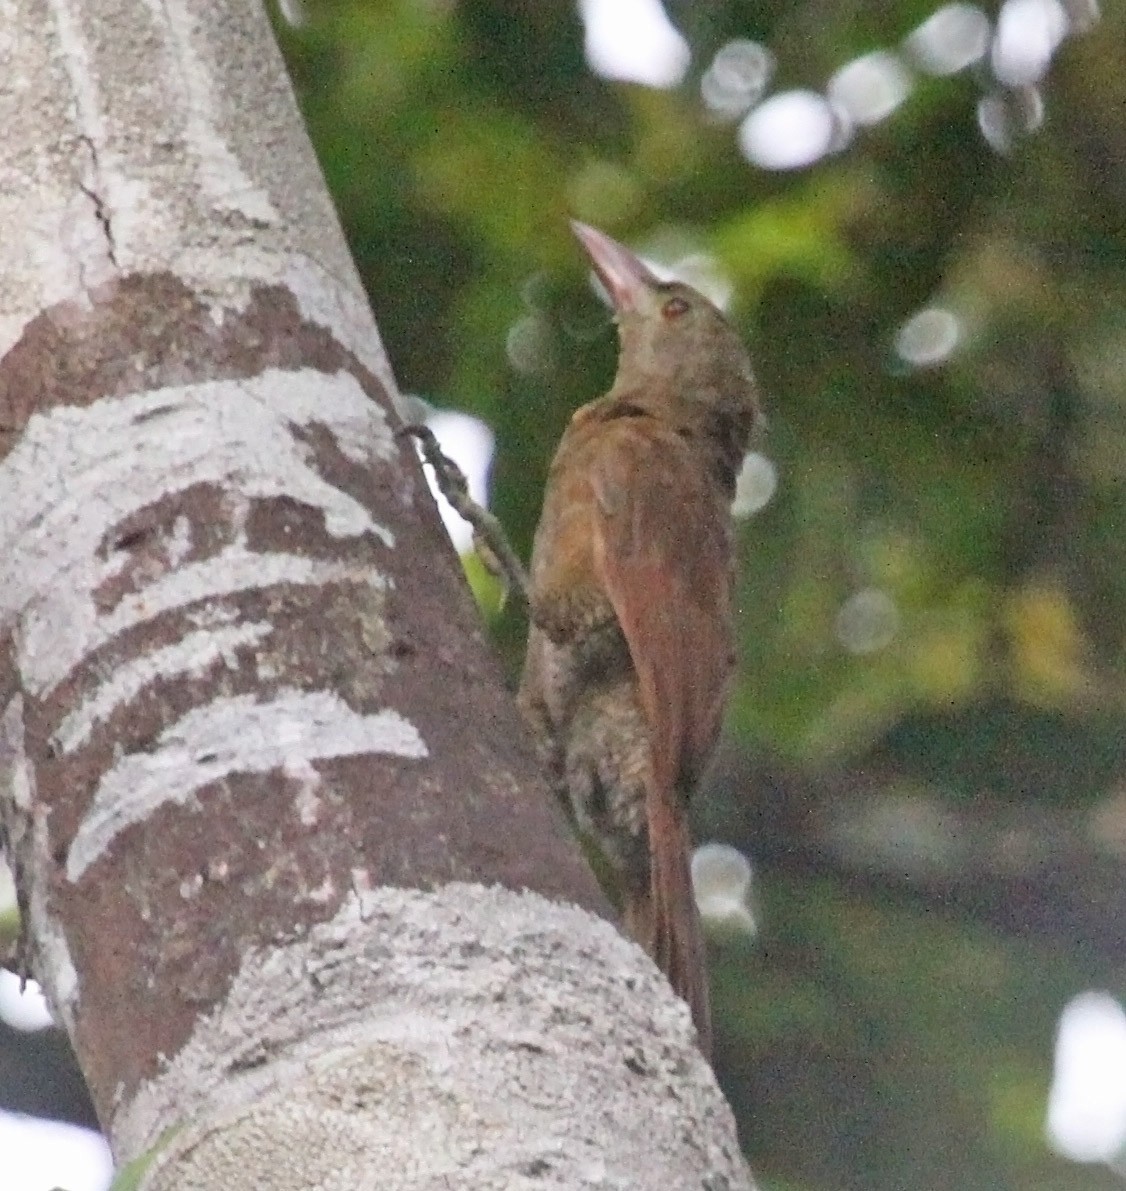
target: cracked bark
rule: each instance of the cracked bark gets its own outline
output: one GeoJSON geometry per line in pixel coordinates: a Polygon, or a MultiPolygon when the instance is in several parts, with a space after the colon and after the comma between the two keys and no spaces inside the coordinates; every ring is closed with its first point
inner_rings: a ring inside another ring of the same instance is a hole
{"type": "MultiPolygon", "coordinates": [[[[95,187],[80,183],[79,188],[90,200],[94,210],[94,215],[104,234],[107,255],[114,268],[119,267],[115,255],[112,228],[108,212],[103,200],[95,187]]],[[[97,151],[93,139],[83,133],[78,139],[89,150],[94,177],[96,181],[99,173],[97,151]]]]}

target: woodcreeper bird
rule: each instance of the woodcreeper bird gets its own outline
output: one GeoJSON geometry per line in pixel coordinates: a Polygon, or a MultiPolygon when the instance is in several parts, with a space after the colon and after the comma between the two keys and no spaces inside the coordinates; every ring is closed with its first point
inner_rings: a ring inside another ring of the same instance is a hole
{"type": "Polygon", "coordinates": [[[710,1053],[711,1023],[702,934],[692,889],[687,803],[717,740],[734,664],[734,588],[730,509],[738,470],[761,412],[748,354],[733,328],[714,304],[686,283],[660,280],[635,254],[592,226],[572,224],[612,302],[619,331],[620,356],[612,389],[574,413],[551,464],[530,567],[530,628],[519,701],[540,743],[550,776],[585,839],[612,873],[628,931],[646,949],[690,1008],[704,1052],[710,1053]]]}

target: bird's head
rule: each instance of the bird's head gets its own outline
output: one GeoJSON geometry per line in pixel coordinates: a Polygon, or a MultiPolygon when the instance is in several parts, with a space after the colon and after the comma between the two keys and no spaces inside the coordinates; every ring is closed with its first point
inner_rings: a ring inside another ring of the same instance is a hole
{"type": "Polygon", "coordinates": [[[592,226],[572,220],[572,225],[613,305],[621,343],[617,386],[659,391],[675,402],[719,404],[725,412],[747,423],[748,433],[759,417],[758,392],[745,346],[723,313],[703,294],[681,281],[663,281],[629,249],[592,226]]]}

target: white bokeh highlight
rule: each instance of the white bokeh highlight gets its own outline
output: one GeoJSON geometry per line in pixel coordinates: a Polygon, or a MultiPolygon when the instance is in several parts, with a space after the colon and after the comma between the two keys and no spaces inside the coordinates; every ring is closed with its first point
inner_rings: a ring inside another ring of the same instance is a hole
{"type": "Polygon", "coordinates": [[[38,984],[30,979],[21,991],[21,980],[16,974],[8,971],[0,971],[0,1020],[13,1029],[23,1032],[38,1031],[51,1025],[53,1020],[38,984]]]}
{"type": "Polygon", "coordinates": [[[736,489],[731,509],[734,518],[744,518],[755,514],[767,505],[773,497],[778,488],[778,473],[776,465],[767,457],[756,450],[746,453],[736,481],[736,489]]]}
{"type": "Polygon", "coordinates": [[[1056,1039],[1053,1079],[1049,1096],[1046,1126],[1048,1141],[1057,1152],[1077,1162],[1119,1164],[1126,1153],[1126,1012],[1118,1001],[1107,992],[1087,991],[1073,998],[1061,1012],[1056,1039]]]}
{"type": "Polygon", "coordinates": [[[808,90],[790,90],[773,95],[752,111],[740,126],[738,134],[739,148],[751,163],[766,169],[781,170],[799,169],[811,165],[839,146],[841,140],[838,116],[822,94],[808,90]]]}
{"type": "Polygon", "coordinates": [[[775,60],[770,50],[759,43],[745,39],[735,39],[722,46],[701,78],[701,98],[710,111],[721,118],[734,119],[743,116],[764,94],[774,74],[775,60]]]}
{"type": "Polygon", "coordinates": [[[906,39],[904,49],[915,66],[923,72],[937,76],[952,75],[979,61],[988,51],[992,29],[990,20],[982,9],[975,4],[953,3],[939,8],[906,39]]]}
{"type": "Polygon", "coordinates": [[[1026,86],[1015,89],[996,89],[983,96],[977,106],[977,118],[980,131],[990,147],[1000,154],[1009,154],[1018,138],[1038,130],[1044,119],[1044,101],[1038,87],[1026,86]]]}
{"type": "Polygon", "coordinates": [[[106,1191],[112,1181],[113,1167],[108,1145],[102,1137],[89,1129],[0,1111],[0,1186],[5,1191],[47,1191],[54,1188],[63,1188],[67,1191],[106,1191]]]}
{"type": "Polygon", "coordinates": [[[660,88],[674,87],[683,80],[690,62],[690,51],[686,40],[672,24],[659,0],[579,0],[579,10],[584,24],[586,57],[591,69],[602,77],[660,88]]]}
{"type": "Polygon", "coordinates": [[[1048,70],[1054,53],[1068,33],[1069,23],[1067,14],[1059,0],[1006,0],[1001,8],[991,51],[991,66],[997,80],[1011,88],[1037,83],[1048,70]]]}
{"type": "Polygon", "coordinates": [[[751,905],[752,866],[744,853],[729,845],[717,843],[707,843],[695,849],[691,862],[691,872],[695,899],[702,919],[710,925],[728,932],[751,936],[758,932],[751,905]]]}
{"type": "Polygon", "coordinates": [[[954,313],[942,307],[934,306],[919,311],[902,325],[895,338],[895,350],[904,362],[916,368],[932,367],[943,363],[954,351],[963,335],[960,321],[954,313]]]}
{"type": "Polygon", "coordinates": [[[913,86],[911,75],[901,59],[896,55],[885,51],[876,51],[855,59],[836,72],[827,85],[827,95],[832,104],[847,113],[853,123],[863,126],[876,124],[891,115],[908,98],[913,86]]]}

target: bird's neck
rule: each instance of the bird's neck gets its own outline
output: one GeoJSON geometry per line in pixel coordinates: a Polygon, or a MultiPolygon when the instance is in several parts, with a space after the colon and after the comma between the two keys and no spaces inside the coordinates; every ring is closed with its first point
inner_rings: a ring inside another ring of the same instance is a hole
{"type": "Polygon", "coordinates": [[[703,455],[721,490],[730,497],[734,496],[735,484],[757,416],[753,394],[746,392],[746,381],[728,378],[672,384],[667,381],[638,384],[635,378],[620,378],[604,399],[604,416],[650,416],[670,426],[679,434],[694,443],[703,455]]]}

